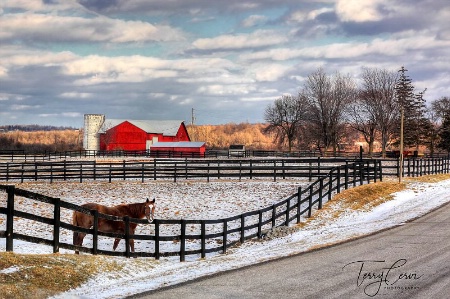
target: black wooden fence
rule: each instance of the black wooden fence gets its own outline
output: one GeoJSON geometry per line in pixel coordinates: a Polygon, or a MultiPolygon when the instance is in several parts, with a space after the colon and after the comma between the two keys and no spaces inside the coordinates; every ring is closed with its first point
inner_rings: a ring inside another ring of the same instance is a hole
{"type": "Polygon", "coordinates": [[[337,165],[354,162],[341,158],[319,158],[259,159],[156,159],[144,161],[111,161],[107,162],[97,161],[62,161],[46,162],[0,163],[0,181],[22,182],[27,181],[64,181],[68,180],[75,181],[105,180],[110,182],[114,180],[139,180],[143,182],[147,180],[170,180],[177,181],[177,179],[204,179],[208,181],[212,179],[231,178],[239,179],[246,178],[271,178],[275,180],[279,178],[300,177],[312,179],[323,176],[337,165]]]}
{"type": "MultiPolygon", "coordinates": [[[[172,180],[176,182],[179,179],[204,179],[208,181],[212,179],[231,178],[237,179],[270,178],[274,180],[278,178],[300,177],[307,178],[311,181],[324,175],[337,165],[359,161],[342,158],[318,158],[313,158],[229,159],[157,159],[142,161],[113,160],[109,161],[68,161],[36,162],[12,162],[0,163],[0,181],[13,182],[36,181],[79,181],[102,180],[110,182],[114,180],[138,180],[143,182],[147,180],[172,180]]],[[[418,176],[434,173],[446,173],[450,171],[449,157],[439,158],[408,158],[403,161],[403,176],[418,176]]],[[[379,159],[385,176],[399,176],[400,160],[388,159],[383,160],[379,159]]]]}
{"type": "Polygon", "coordinates": [[[181,261],[185,260],[186,255],[200,255],[203,259],[208,253],[219,252],[225,253],[227,249],[252,238],[262,238],[265,231],[294,222],[299,223],[302,217],[310,217],[315,209],[321,209],[324,202],[331,200],[333,194],[341,192],[341,190],[368,183],[382,180],[382,170],[381,163],[376,160],[369,160],[362,162],[348,163],[331,169],[328,173],[324,174],[305,189],[298,188],[298,192],[278,203],[262,209],[227,218],[215,220],[191,220],[187,219],[175,220],[156,219],[150,224],[143,220],[135,219],[127,217],[119,218],[88,210],[62,200],[16,188],[11,185],[0,185],[0,191],[6,191],[7,197],[6,207],[0,207],[0,214],[6,214],[6,231],[0,231],[0,237],[6,238],[6,251],[13,251],[13,241],[17,240],[45,244],[53,247],[53,252],[59,252],[60,248],[72,250],[77,250],[88,253],[130,257],[134,256],[159,258],[163,256],[179,256],[181,261]],[[124,221],[127,228],[130,222],[153,227],[154,234],[130,235],[128,230],[123,234],[103,233],[95,226],[91,229],[83,229],[61,221],[61,209],[67,209],[71,212],[76,210],[91,215],[96,219],[103,218],[118,221],[124,221]],[[19,218],[28,219],[51,226],[52,233],[51,238],[46,238],[14,232],[14,221],[19,218]],[[23,197],[48,204],[53,207],[52,217],[37,215],[15,209],[15,196],[23,197]],[[77,247],[62,241],[60,235],[61,229],[80,232],[92,235],[93,244],[92,248],[82,247],[77,247]],[[125,252],[118,252],[99,249],[99,237],[120,238],[126,240],[125,252]],[[152,250],[130,253],[129,248],[129,243],[131,239],[141,242],[148,242],[153,244],[152,250]],[[178,250],[165,251],[165,244],[174,242],[179,244],[178,250]],[[164,233],[166,226],[176,226],[178,233],[174,235],[164,233]]]}

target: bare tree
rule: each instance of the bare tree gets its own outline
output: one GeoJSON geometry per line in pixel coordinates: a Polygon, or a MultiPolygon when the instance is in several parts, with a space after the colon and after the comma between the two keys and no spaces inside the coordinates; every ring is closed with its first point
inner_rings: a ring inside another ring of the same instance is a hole
{"type": "Polygon", "coordinates": [[[370,132],[374,124],[381,135],[382,158],[386,156],[386,149],[392,137],[397,129],[399,110],[396,98],[395,88],[398,76],[396,72],[391,72],[384,69],[370,68],[363,68],[362,77],[362,82],[361,91],[358,103],[362,105],[360,109],[364,112],[366,118],[367,126],[367,131],[370,132]]]}
{"type": "Polygon", "coordinates": [[[450,97],[441,97],[441,98],[431,103],[431,107],[433,111],[436,115],[438,121],[442,122],[447,114],[450,113],[450,97]]]}
{"type": "Polygon", "coordinates": [[[291,152],[295,140],[298,136],[302,124],[306,119],[307,107],[306,102],[302,100],[300,96],[296,97],[289,95],[283,95],[283,96],[267,107],[265,111],[265,121],[270,125],[266,128],[266,132],[273,132],[278,143],[282,145],[287,142],[289,150],[291,152]]]}
{"type": "MultiPolygon", "coordinates": [[[[428,109],[427,113],[427,117],[430,123],[430,129],[428,133],[428,147],[430,151],[430,155],[433,155],[436,147],[441,147],[441,143],[443,145],[442,136],[447,136],[442,132],[449,129],[444,127],[444,123],[446,118],[446,116],[450,115],[450,97],[443,97],[431,103],[431,109],[428,109]]],[[[448,119],[445,125],[448,126],[448,119]]]]}
{"type": "Polygon", "coordinates": [[[371,109],[370,103],[366,99],[364,91],[359,91],[357,94],[357,98],[355,102],[351,104],[348,110],[348,120],[350,127],[361,134],[368,145],[369,149],[368,155],[372,157],[376,136],[377,128],[378,128],[373,109],[371,109]]]}
{"type": "Polygon", "coordinates": [[[337,72],[334,76],[328,76],[322,68],[308,76],[302,94],[308,102],[310,115],[310,131],[316,139],[316,145],[322,153],[322,146],[326,151],[332,149],[335,154],[339,143],[344,134],[345,116],[345,112],[348,106],[355,99],[355,84],[350,76],[344,76],[337,72]]]}

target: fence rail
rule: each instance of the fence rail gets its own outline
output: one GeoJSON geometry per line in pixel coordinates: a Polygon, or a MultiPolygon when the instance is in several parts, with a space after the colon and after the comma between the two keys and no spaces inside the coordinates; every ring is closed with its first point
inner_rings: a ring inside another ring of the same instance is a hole
{"type": "Polygon", "coordinates": [[[353,186],[382,180],[382,168],[378,160],[350,163],[333,168],[314,182],[307,188],[302,189],[280,202],[265,208],[235,216],[216,220],[193,220],[187,219],[175,220],[155,219],[151,225],[143,220],[116,217],[97,213],[98,217],[118,221],[123,221],[128,225],[132,223],[154,226],[154,234],[144,235],[115,234],[98,231],[98,227],[86,229],[61,221],[61,210],[79,211],[93,216],[93,211],[87,210],[79,206],[54,198],[20,189],[12,185],[0,185],[0,191],[5,191],[7,195],[7,207],[0,207],[0,214],[6,214],[6,230],[0,233],[0,237],[6,238],[6,251],[13,251],[13,241],[17,240],[45,244],[53,247],[53,252],[59,252],[60,248],[83,251],[87,253],[129,257],[134,256],[159,258],[165,256],[180,256],[180,261],[184,261],[187,255],[199,255],[203,258],[209,253],[219,252],[226,253],[228,248],[252,238],[262,238],[265,231],[294,222],[299,223],[303,217],[310,217],[315,209],[321,209],[324,202],[331,199],[333,195],[353,186]],[[51,239],[14,232],[14,223],[19,217],[39,222],[49,226],[52,232],[51,239]],[[16,195],[51,205],[53,209],[53,218],[28,213],[15,209],[14,205],[16,195]],[[75,246],[60,239],[60,233],[61,229],[89,234],[93,236],[92,248],[75,246]],[[98,237],[119,238],[126,241],[125,252],[110,251],[98,248],[98,237]],[[128,250],[130,239],[153,243],[153,250],[132,253],[128,250]],[[176,226],[179,234],[164,234],[165,226],[176,226]],[[180,247],[176,250],[165,250],[167,242],[177,242],[180,247]]]}
{"type": "MultiPolygon", "coordinates": [[[[113,160],[109,161],[69,161],[31,162],[12,162],[0,163],[0,181],[13,182],[36,181],[82,181],[102,180],[110,182],[117,180],[139,180],[143,182],[147,180],[172,180],[176,182],[179,179],[204,179],[208,181],[212,179],[232,178],[236,179],[273,178],[273,180],[296,177],[307,178],[311,181],[326,174],[337,165],[352,163],[360,160],[340,158],[274,158],[266,159],[262,158],[228,159],[157,159],[142,161],[113,160]]],[[[408,158],[403,161],[403,175],[411,177],[434,173],[449,173],[449,158],[441,158],[408,158]]],[[[385,176],[399,176],[400,162],[394,159],[379,160],[382,165],[385,176]]]]}
{"type": "MultiPolygon", "coordinates": [[[[59,252],[60,248],[72,250],[77,250],[88,253],[121,256],[153,257],[157,259],[164,256],[180,256],[180,261],[184,261],[187,255],[198,255],[203,258],[209,253],[221,252],[226,253],[229,248],[252,238],[262,238],[265,231],[281,226],[287,226],[293,222],[298,223],[306,217],[311,217],[315,210],[321,209],[324,203],[332,199],[333,194],[339,193],[343,190],[367,183],[381,181],[385,174],[385,169],[380,160],[367,160],[363,161],[347,162],[342,165],[333,167],[326,173],[322,171],[320,176],[306,188],[299,188],[296,193],[273,205],[261,209],[222,219],[202,220],[179,219],[175,220],[165,219],[155,219],[150,225],[144,220],[114,217],[97,213],[97,217],[124,222],[128,225],[132,223],[153,227],[154,234],[116,234],[99,232],[97,227],[86,229],[61,221],[61,211],[65,209],[71,212],[76,210],[93,216],[93,211],[87,210],[77,205],[58,199],[20,189],[12,185],[0,185],[0,191],[6,192],[7,196],[6,207],[0,207],[0,214],[6,215],[6,226],[5,231],[0,231],[0,238],[6,238],[6,251],[13,251],[13,241],[17,240],[45,244],[53,247],[53,252],[59,252]],[[23,197],[36,201],[48,204],[52,207],[52,217],[32,214],[15,209],[15,196],[23,197]],[[14,231],[14,222],[21,218],[32,220],[51,227],[46,231],[52,231],[51,235],[46,238],[38,235],[28,235],[14,231]],[[93,235],[92,248],[75,246],[61,238],[61,229],[93,235]],[[98,247],[98,238],[117,238],[124,239],[126,244],[124,252],[109,251],[98,247]],[[129,249],[129,243],[131,239],[151,243],[153,249],[131,253],[129,249]],[[165,228],[175,226],[178,233],[172,233],[165,228]],[[166,244],[179,243],[176,250],[166,244]]],[[[429,161],[423,160],[415,160],[406,164],[406,173],[410,167],[410,176],[418,176],[428,174],[449,173],[449,159],[430,159],[429,161]]],[[[272,175],[275,171],[263,168],[272,175]]]]}
{"type": "MultiPolygon", "coordinates": [[[[270,150],[246,150],[237,154],[229,150],[223,149],[208,149],[204,154],[179,151],[165,151],[155,150],[151,151],[147,150],[131,151],[118,150],[110,151],[81,150],[75,151],[54,152],[34,153],[28,153],[22,150],[0,150],[0,162],[35,162],[52,161],[77,158],[79,159],[94,158],[125,158],[129,157],[152,158],[230,158],[261,157],[284,158],[288,157],[295,158],[315,158],[319,157],[326,158],[332,158],[343,157],[353,159],[360,158],[381,158],[381,153],[372,153],[370,156],[366,153],[361,151],[357,152],[345,152],[341,151],[335,152],[327,152],[321,153],[318,151],[293,151],[289,152],[270,150]]],[[[423,157],[430,158],[435,158],[448,157],[448,153],[436,153],[432,155],[423,155],[423,157]]],[[[386,158],[399,158],[398,152],[388,152],[386,158]]]]}
{"type": "Polygon", "coordinates": [[[239,179],[246,178],[271,178],[275,180],[279,178],[300,177],[312,179],[323,176],[338,164],[352,163],[353,161],[340,158],[333,158],[329,159],[319,158],[312,159],[308,158],[300,159],[291,158],[287,159],[176,159],[154,159],[150,161],[111,161],[107,162],[95,161],[58,161],[50,162],[0,163],[0,181],[12,182],[37,181],[60,181],[73,180],[81,182],[92,180],[106,180],[110,182],[114,180],[124,180],[131,179],[140,181],[169,179],[175,181],[179,179],[210,179],[233,178],[239,179]]]}

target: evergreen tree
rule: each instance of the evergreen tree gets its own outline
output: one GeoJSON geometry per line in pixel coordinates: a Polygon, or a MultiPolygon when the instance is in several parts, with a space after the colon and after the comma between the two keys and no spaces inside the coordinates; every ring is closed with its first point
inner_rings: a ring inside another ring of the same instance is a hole
{"type": "Polygon", "coordinates": [[[424,96],[425,90],[417,94],[413,93],[415,89],[410,78],[406,74],[407,70],[402,66],[398,73],[400,73],[399,78],[395,87],[396,97],[401,109],[403,109],[404,115],[404,142],[405,146],[413,146],[418,150],[419,145],[424,143],[424,139],[426,139],[427,134],[427,130],[429,123],[425,116],[426,109],[424,96]]]}
{"type": "Polygon", "coordinates": [[[448,111],[445,115],[439,135],[441,139],[438,145],[438,147],[450,153],[450,111],[448,111]]]}

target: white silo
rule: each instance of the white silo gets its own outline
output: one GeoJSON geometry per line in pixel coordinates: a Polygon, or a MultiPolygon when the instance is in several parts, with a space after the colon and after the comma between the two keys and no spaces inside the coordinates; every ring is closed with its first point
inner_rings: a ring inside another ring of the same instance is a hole
{"type": "Polygon", "coordinates": [[[101,114],[84,114],[84,127],[83,146],[84,150],[100,150],[100,137],[99,132],[105,120],[105,115],[101,114]]]}

